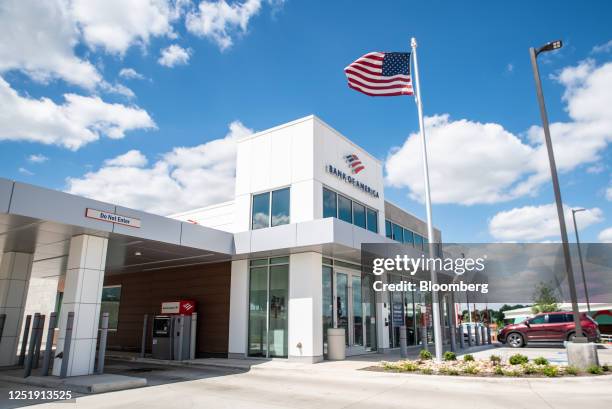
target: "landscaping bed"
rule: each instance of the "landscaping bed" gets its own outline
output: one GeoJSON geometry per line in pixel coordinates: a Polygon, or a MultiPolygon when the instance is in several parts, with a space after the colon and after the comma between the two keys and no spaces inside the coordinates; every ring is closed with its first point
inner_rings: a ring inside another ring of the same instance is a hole
{"type": "Polygon", "coordinates": [[[520,354],[511,355],[506,362],[496,355],[492,355],[487,359],[476,359],[470,354],[464,355],[460,361],[453,352],[444,353],[444,361],[439,363],[434,361],[430,352],[422,349],[419,360],[404,360],[396,362],[381,362],[379,366],[366,368],[370,370],[403,373],[413,373],[427,375],[472,376],[489,377],[497,376],[518,377],[550,377],[573,376],[592,376],[610,374],[610,369],[607,365],[591,367],[584,371],[567,365],[556,365],[541,357],[530,360],[525,356],[520,354]]]}

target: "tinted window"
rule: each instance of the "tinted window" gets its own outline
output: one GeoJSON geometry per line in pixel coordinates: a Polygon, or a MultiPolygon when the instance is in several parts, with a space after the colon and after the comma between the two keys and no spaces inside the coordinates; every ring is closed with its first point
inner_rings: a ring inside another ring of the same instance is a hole
{"type": "Polygon", "coordinates": [[[422,250],[423,248],[423,237],[417,234],[414,234],[414,245],[417,249],[422,250]]]}
{"type": "Polygon", "coordinates": [[[290,191],[288,187],[284,189],[278,190],[272,192],[272,202],[271,206],[272,210],[272,221],[271,226],[276,226],[290,223],[290,191]]]}
{"type": "Polygon", "coordinates": [[[531,319],[529,321],[530,324],[542,324],[546,323],[545,315],[540,315],[542,316],[538,316],[531,319]]]}
{"type": "Polygon", "coordinates": [[[252,229],[257,229],[269,227],[269,200],[270,194],[268,191],[267,193],[259,194],[253,196],[252,225],[252,229]]]}
{"type": "Polygon", "coordinates": [[[392,225],[390,221],[389,220],[385,220],[385,229],[386,237],[392,239],[393,236],[392,231],[392,225]]]}
{"type": "Polygon", "coordinates": [[[357,203],[353,203],[353,223],[357,226],[361,227],[365,229],[366,227],[366,220],[365,207],[362,205],[357,203]]]}
{"type": "Polygon", "coordinates": [[[399,242],[403,243],[404,238],[403,237],[403,229],[402,227],[395,224],[393,224],[393,239],[399,242]]]}
{"type": "Polygon", "coordinates": [[[338,195],[338,218],[347,222],[352,223],[352,215],[351,200],[341,195],[338,195]]]}
{"type": "Polygon", "coordinates": [[[414,245],[414,235],[412,231],[404,229],[404,242],[409,244],[414,245]]]}
{"type": "Polygon", "coordinates": [[[324,188],[323,191],[323,218],[332,217],[337,217],[337,207],[336,198],[337,196],[335,192],[329,190],[324,188]]]}
{"type": "Polygon", "coordinates": [[[367,229],[373,232],[377,233],[378,231],[378,223],[377,212],[373,210],[368,208],[367,211],[367,229]]]}
{"type": "Polygon", "coordinates": [[[566,314],[550,314],[548,320],[549,323],[562,323],[566,322],[566,314]]]}

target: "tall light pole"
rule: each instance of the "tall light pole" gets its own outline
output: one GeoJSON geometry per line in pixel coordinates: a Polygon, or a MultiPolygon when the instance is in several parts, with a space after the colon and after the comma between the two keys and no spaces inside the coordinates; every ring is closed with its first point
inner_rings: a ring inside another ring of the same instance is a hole
{"type": "Polygon", "coordinates": [[[582,208],[580,209],[572,209],[572,214],[575,233],[576,237],[576,241],[581,269],[583,285],[584,289],[587,306],[587,310],[590,315],[591,312],[590,307],[590,303],[584,268],[578,231],[575,213],[584,211],[587,209],[582,208]]]}
{"type": "Polygon", "coordinates": [[[560,227],[561,238],[568,281],[575,325],[575,335],[574,342],[587,342],[587,340],[583,335],[580,320],[580,316],[578,307],[576,289],[573,272],[563,207],[556,167],[549,127],[549,125],[537,62],[537,56],[542,53],[556,50],[562,47],[562,40],[557,40],[548,43],[537,49],[532,47],[529,49],[536,87],[537,94],[545,139],[547,149],[556,204],[560,227]]]}

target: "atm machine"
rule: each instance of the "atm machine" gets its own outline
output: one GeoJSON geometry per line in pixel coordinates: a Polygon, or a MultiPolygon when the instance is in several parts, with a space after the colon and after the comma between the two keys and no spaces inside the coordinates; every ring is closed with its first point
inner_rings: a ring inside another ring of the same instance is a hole
{"type": "Polygon", "coordinates": [[[154,359],[173,360],[186,360],[195,358],[195,348],[197,317],[195,310],[196,303],[191,300],[182,300],[178,301],[163,302],[161,306],[161,314],[153,316],[152,335],[152,355],[154,359]]]}

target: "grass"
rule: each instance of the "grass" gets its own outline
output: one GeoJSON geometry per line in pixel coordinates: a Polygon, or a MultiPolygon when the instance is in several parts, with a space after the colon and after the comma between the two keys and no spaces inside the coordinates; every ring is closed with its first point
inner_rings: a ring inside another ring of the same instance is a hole
{"type": "Polygon", "coordinates": [[[567,366],[565,369],[565,373],[569,375],[573,375],[575,376],[579,374],[579,369],[573,366],[567,366]]]}
{"type": "Polygon", "coordinates": [[[519,377],[523,376],[523,372],[517,369],[512,369],[510,370],[502,370],[502,374],[505,376],[515,377],[519,377]]]}
{"type": "Polygon", "coordinates": [[[542,372],[545,376],[550,377],[557,377],[559,374],[558,367],[553,365],[546,365],[542,370],[542,372]]]}
{"type": "Polygon", "coordinates": [[[478,368],[474,365],[469,365],[465,367],[463,371],[466,374],[475,375],[479,373],[480,372],[478,368]]]}
{"type": "Polygon", "coordinates": [[[407,372],[413,372],[418,370],[419,368],[419,366],[415,363],[408,361],[401,363],[399,366],[400,371],[407,372]]]}
{"type": "Polygon", "coordinates": [[[494,374],[497,375],[504,375],[504,371],[501,366],[496,366],[494,370],[494,374]]]}
{"type": "Polygon", "coordinates": [[[422,370],[421,368],[421,373],[425,375],[429,375],[433,374],[433,370],[430,368],[423,368],[422,370]]]}
{"type": "Polygon", "coordinates": [[[538,373],[540,371],[535,366],[528,363],[522,365],[524,374],[529,375],[538,373]]]}

